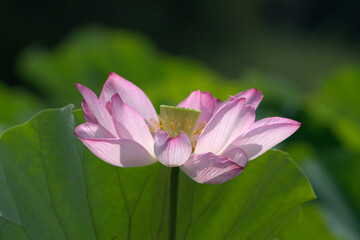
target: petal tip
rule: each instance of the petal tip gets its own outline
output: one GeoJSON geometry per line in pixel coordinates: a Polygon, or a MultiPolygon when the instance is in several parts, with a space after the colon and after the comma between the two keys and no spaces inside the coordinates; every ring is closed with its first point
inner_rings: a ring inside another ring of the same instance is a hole
{"type": "Polygon", "coordinates": [[[116,77],[120,77],[117,73],[113,72],[110,72],[109,75],[109,77],[115,76],[116,77]]]}
{"type": "Polygon", "coordinates": [[[75,83],[76,88],[80,91],[80,92],[84,97],[84,94],[88,94],[89,93],[93,91],[91,90],[87,87],[81,84],[77,83],[75,83]]]}
{"type": "Polygon", "coordinates": [[[264,96],[262,92],[259,90],[255,88],[253,88],[254,93],[258,94],[260,99],[261,100],[262,100],[264,96]]]}
{"type": "Polygon", "coordinates": [[[80,89],[84,88],[85,86],[81,84],[77,83],[74,84],[76,88],[80,91],[80,89]]]}
{"type": "Polygon", "coordinates": [[[74,131],[74,135],[76,135],[80,140],[81,138],[78,133],[78,127],[80,126],[76,127],[74,131]]]}

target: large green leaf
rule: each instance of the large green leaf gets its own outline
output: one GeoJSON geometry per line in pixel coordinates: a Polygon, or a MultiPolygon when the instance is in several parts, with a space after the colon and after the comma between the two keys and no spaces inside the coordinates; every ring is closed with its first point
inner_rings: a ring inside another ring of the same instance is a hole
{"type": "Polygon", "coordinates": [[[243,174],[239,177],[225,184],[215,186],[203,185],[197,184],[190,179],[183,175],[181,179],[180,190],[180,204],[179,209],[181,214],[179,218],[180,226],[187,226],[177,235],[182,239],[270,239],[293,217],[297,216],[298,211],[294,208],[303,202],[315,198],[308,181],[292,161],[287,158],[285,154],[279,151],[273,151],[266,154],[254,162],[250,162],[243,174]]]}
{"type": "MultiPolygon", "coordinates": [[[[168,195],[169,169],[159,164],[146,167],[124,169],[109,165],[93,156],[72,133],[79,121],[81,111],[75,112],[75,119],[70,106],[59,110],[45,110],[23,125],[8,130],[0,137],[0,240],[26,239],[166,239],[167,233],[168,195]]],[[[298,206],[303,202],[314,198],[314,194],[308,181],[300,170],[282,151],[271,151],[256,160],[249,163],[244,172],[238,177],[224,184],[214,186],[197,184],[183,174],[180,175],[179,189],[178,224],[177,239],[271,239],[290,222],[298,216],[298,206]]]]}

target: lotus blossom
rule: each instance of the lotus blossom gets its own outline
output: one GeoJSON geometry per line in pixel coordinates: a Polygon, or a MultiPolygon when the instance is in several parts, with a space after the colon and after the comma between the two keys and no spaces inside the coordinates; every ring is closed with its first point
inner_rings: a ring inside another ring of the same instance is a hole
{"type": "Polygon", "coordinates": [[[184,173],[197,182],[209,184],[217,184],[225,182],[240,174],[248,162],[256,158],[291,135],[300,127],[300,123],[290,119],[279,117],[272,117],[255,121],[255,111],[263,97],[262,93],[256,89],[249,89],[229,98],[225,103],[214,97],[209,92],[195,91],[175,107],[167,106],[160,106],[160,115],[158,116],[151,102],[144,92],[134,84],[112,72],[105,83],[99,98],[91,90],[84,86],[76,84],[83,97],[82,106],[86,123],[81,124],[75,129],[75,133],[85,146],[99,158],[106,162],[119,167],[136,167],[149,165],[159,161],[164,165],[171,167],[180,167],[184,173]]]}

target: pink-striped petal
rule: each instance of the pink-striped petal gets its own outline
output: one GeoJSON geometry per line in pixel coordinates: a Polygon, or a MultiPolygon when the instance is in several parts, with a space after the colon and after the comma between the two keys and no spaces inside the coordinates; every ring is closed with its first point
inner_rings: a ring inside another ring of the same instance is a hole
{"type": "MultiPolygon", "coordinates": [[[[250,104],[251,105],[256,109],[260,103],[263,98],[263,94],[257,89],[249,89],[239,93],[232,97],[235,98],[244,98],[246,99],[245,104],[246,105],[250,104]]],[[[225,104],[231,100],[231,98],[227,100],[222,104],[225,104]]]]}
{"type": "Polygon", "coordinates": [[[221,108],[224,103],[218,98],[216,98],[215,101],[215,107],[213,115],[214,114],[218,111],[216,110],[219,110],[221,108]]]}
{"type": "Polygon", "coordinates": [[[112,136],[107,130],[98,125],[91,123],[86,123],[79,126],[75,129],[75,133],[87,148],[94,154],[99,158],[106,162],[115,166],[122,167],[133,167],[146,166],[155,163],[157,160],[143,147],[138,143],[132,140],[126,139],[108,138],[112,136]]]}
{"type": "Polygon", "coordinates": [[[128,105],[134,109],[149,123],[151,119],[158,121],[158,117],[154,108],[151,102],[144,92],[138,87],[132,83],[125,79],[114,73],[110,73],[110,74],[105,84],[101,93],[100,98],[103,103],[106,103],[111,100],[112,96],[118,93],[124,103],[128,105]]]}
{"type": "Polygon", "coordinates": [[[199,90],[193,92],[177,106],[182,107],[190,108],[198,110],[202,112],[199,119],[198,124],[199,125],[200,125],[204,122],[208,122],[212,116],[214,112],[216,103],[216,99],[213,97],[211,93],[207,92],[202,92],[199,90]]]}
{"type": "Polygon", "coordinates": [[[248,158],[245,152],[240,148],[235,148],[228,150],[221,154],[222,157],[226,157],[230,159],[236,164],[241,167],[244,168],[248,161],[248,158]]]}
{"type": "Polygon", "coordinates": [[[183,165],[189,158],[191,154],[192,150],[191,142],[185,133],[181,133],[178,137],[174,138],[170,138],[166,132],[162,131],[158,131],[155,133],[154,150],[155,154],[160,162],[165,165],[171,167],[175,167],[183,165]]]}
{"type": "Polygon", "coordinates": [[[142,145],[149,153],[155,156],[153,151],[154,147],[154,140],[144,119],[140,115],[140,114],[131,107],[125,104],[117,93],[111,98],[112,115],[115,127],[119,137],[123,139],[130,139],[135,141],[142,145]]]}
{"type": "Polygon", "coordinates": [[[289,123],[298,124],[300,125],[301,123],[291,119],[279,117],[269,117],[267,118],[261,119],[255,122],[251,128],[253,129],[254,128],[263,127],[261,126],[276,124],[289,123]]]}
{"type": "Polygon", "coordinates": [[[227,143],[224,147],[225,148],[230,144],[237,138],[251,128],[254,123],[255,119],[255,110],[253,106],[252,105],[248,105],[244,107],[243,107],[236,121],[234,128],[231,133],[231,135],[227,143]]]}
{"type": "Polygon", "coordinates": [[[237,120],[246,99],[237,99],[233,98],[233,99],[220,108],[210,120],[199,137],[196,146],[195,153],[212,152],[216,154],[220,152],[228,141],[231,135],[237,120]]]}
{"type": "Polygon", "coordinates": [[[116,135],[116,131],[110,113],[106,110],[105,106],[101,104],[95,93],[86,87],[80,84],[75,84],[76,86],[83,96],[88,106],[90,111],[96,119],[99,124],[103,127],[105,128],[114,135],[116,135]]]}
{"type": "Polygon", "coordinates": [[[75,130],[75,134],[81,139],[105,139],[103,138],[115,139],[116,137],[107,130],[98,124],[87,122],[78,126],[75,130]]]}
{"type": "Polygon", "coordinates": [[[253,106],[256,109],[260,103],[263,98],[263,94],[257,89],[253,88],[255,89],[250,89],[243,91],[239,93],[234,96],[236,98],[246,98],[246,100],[245,105],[249,104],[253,106]]]}
{"type": "Polygon", "coordinates": [[[86,122],[90,122],[94,123],[99,124],[94,115],[91,111],[88,105],[84,99],[83,98],[82,103],[83,114],[86,122]]]}
{"type": "Polygon", "coordinates": [[[250,130],[249,130],[241,136],[236,139],[228,146],[226,150],[229,150],[233,148],[242,148],[246,153],[249,159],[252,160],[259,156],[270,149],[290,136],[300,127],[301,123],[290,119],[278,117],[271,117],[255,122],[250,130]]]}
{"type": "Polygon", "coordinates": [[[228,156],[218,156],[210,152],[207,153],[197,154],[191,157],[181,168],[187,175],[195,181],[199,183],[214,184],[218,184],[226,182],[239,175],[243,170],[247,162],[247,157],[245,153],[240,149],[234,149],[228,152],[228,156]]]}

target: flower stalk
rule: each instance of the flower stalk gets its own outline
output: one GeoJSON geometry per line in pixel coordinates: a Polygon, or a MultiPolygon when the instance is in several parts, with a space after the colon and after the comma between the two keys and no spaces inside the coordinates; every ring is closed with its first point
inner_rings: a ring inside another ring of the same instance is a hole
{"type": "Polygon", "coordinates": [[[176,238],[176,229],[177,211],[178,191],[179,168],[180,167],[172,167],[171,170],[170,182],[169,203],[169,218],[168,235],[168,239],[171,240],[175,240],[176,238]]]}

